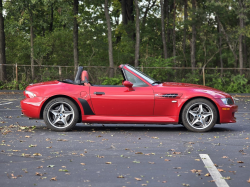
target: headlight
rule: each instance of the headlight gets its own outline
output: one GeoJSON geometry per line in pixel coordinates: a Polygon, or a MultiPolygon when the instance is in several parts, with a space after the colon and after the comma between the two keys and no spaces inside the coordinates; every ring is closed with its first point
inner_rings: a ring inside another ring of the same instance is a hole
{"type": "Polygon", "coordinates": [[[36,97],[36,94],[33,93],[29,91],[25,90],[25,96],[28,98],[32,98],[36,97]]]}
{"type": "Polygon", "coordinates": [[[233,105],[234,103],[234,101],[230,98],[221,98],[222,102],[226,105],[233,105]]]}

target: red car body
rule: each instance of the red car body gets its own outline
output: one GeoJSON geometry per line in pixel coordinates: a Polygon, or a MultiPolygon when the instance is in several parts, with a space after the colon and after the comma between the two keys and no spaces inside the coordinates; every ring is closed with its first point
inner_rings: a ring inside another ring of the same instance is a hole
{"type": "MultiPolygon", "coordinates": [[[[204,86],[184,83],[168,82],[152,84],[142,77],[128,65],[121,65],[120,67],[122,71],[128,72],[144,82],[143,86],[123,86],[125,85],[116,86],[81,84],[71,84],[57,80],[29,85],[25,90],[33,93],[35,97],[31,98],[25,93],[26,97],[21,103],[22,113],[26,116],[30,118],[42,119],[45,106],[48,102],[57,97],[64,97],[70,99],[77,106],[80,116],[78,122],[97,123],[146,123],[169,124],[175,124],[182,123],[181,116],[183,108],[188,101],[198,98],[202,98],[212,102],[217,111],[218,117],[216,123],[235,123],[236,119],[234,115],[238,108],[238,106],[234,104],[224,104],[221,98],[229,98],[232,100],[234,99],[228,94],[219,90],[204,86]]],[[[126,76],[123,75],[126,82],[126,76]]]]}

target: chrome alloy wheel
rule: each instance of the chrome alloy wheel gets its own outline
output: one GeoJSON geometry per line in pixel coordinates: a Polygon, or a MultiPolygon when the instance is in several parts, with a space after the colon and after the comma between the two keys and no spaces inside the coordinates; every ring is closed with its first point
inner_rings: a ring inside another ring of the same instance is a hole
{"type": "Polygon", "coordinates": [[[196,103],[192,105],[188,108],[188,109],[186,113],[186,118],[189,125],[194,128],[199,130],[204,129],[211,125],[211,124],[213,121],[214,116],[213,111],[207,104],[203,103],[196,103]]]}
{"type": "Polygon", "coordinates": [[[74,119],[74,111],[73,109],[68,103],[64,102],[57,102],[53,104],[52,104],[48,110],[47,114],[47,118],[50,124],[56,128],[65,128],[69,126],[72,122],[74,119]]]}

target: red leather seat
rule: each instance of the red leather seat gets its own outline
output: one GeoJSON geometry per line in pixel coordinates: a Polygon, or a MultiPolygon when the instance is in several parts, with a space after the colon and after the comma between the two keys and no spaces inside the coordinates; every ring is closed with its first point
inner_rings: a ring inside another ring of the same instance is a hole
{"type": "Polygon", "coordinates": [[[88,73],[86,70],[83,70],[81,76],[81,82],[83,82],[85,86],[90,86],[89,82],[89,78],[88,73]]]}

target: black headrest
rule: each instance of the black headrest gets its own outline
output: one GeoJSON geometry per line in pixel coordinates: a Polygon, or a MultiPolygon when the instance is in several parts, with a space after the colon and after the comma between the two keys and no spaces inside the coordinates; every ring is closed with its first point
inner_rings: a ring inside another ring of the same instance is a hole
{"type": "Polygon", "coordinates": [[[81,74],[83,70],[83,67],[81,66],[79,66],[78,69],[75,79],[74,83],[76,84],[80,84],[81,82],[81,74]]]}

